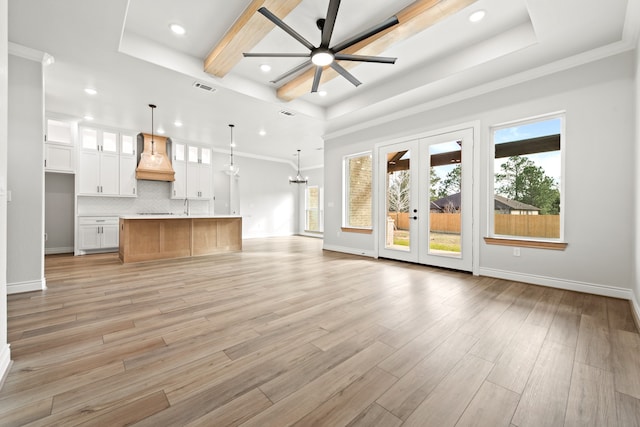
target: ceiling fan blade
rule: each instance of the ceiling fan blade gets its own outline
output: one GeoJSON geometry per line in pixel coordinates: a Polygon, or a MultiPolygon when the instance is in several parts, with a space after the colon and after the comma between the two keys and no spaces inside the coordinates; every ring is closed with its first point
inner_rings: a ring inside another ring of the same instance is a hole
{"type": "Polygon", "coordinates": [[[290,70],[279,76],[273,80],[271,80],[271,83],[277,83],[295,74],[304,70],[310,66],[312,65],[312,64],[311,60],[308,60],[290,70]]]}
{"type": "Polygon", "coordinates": [[[327,14],[322,31],[321,43],[320,46],[324,48],[328,48],[329,46],[335,23],[337,16],[338,11],[340,4],[340,0],[331,0],[329,4],[327,14]]]}
{"type": "Polygon", "coordinates": [[[312,93],[316,93],[318,90],[320,82],[320,79],[323,71],[323,67],[321,66],[316,66],[315,72],[314,74],[314,78],[311,91],[312,93]]]}
{"type": "Polygon", "coordinates": [[[358,87],[361,83],[359,80],[336,62],[335,61],[330,64],[332,68],[355,86],[358,87]]]}
{"type": "Polygon", "coordinates": [[[243,53],[244,58],[245,57],[310,57],[310,53],[243,53]]]}
{"type": "Polygon", "coordinates": [[[272,13],[265,7],[262,7],[257,10],[266,17],[276,25],[282,29],[306,47],[310,50],[316,49],[314,45],[313,45],[293,29],[272,13]]]}
{"type": "Polygon", "coordinates": [[[399,23],[399,22],[396,16],[392,16],[380,24],[353,37],[333,47],[332,50],[337,53],[360,42],[361,41],[366,39],[399,23]]]}
{"type": "Polygon", "coordinates": [[[340,54],[339,53],[334,56],[336,60],[343,60],[364,62],[381,63],[394,64],[398,58],[390,57],[370,56],[362,55],[340,54]]]}

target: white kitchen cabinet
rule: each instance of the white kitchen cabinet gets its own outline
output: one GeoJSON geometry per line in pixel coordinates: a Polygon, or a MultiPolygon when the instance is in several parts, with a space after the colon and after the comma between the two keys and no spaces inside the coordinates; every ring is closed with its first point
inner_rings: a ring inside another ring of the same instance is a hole
{"type": "Polygon", "coordinates": [[[119,192],[120,196],[131,197],[137,197],[137,188],[136,169],[137,165],[136,146],[136,136],[133,135],[121,134],[120,139],[119,173],[119,192]]]}
{"type": "Polygon", "coordinates": [[[186,145],[181,143],[173,143],[172,151],[172,166],[175,173],[174,177],[175,179],[172,185],[171,199],[185,199],[186,197],[187,180],[186,169],[186,145]]]}
{"type": "Polygon", "coordinates": [[[188,146],[187,154],[186,177],[186,197],[190,199],[212,199],[212,188],[211,149],[203,147],[188,146]]]}
{"type": "Polygon", "coordinates": [[[118,217],[79,217],[78,225],[78,248],[81,252],[101,250],[102,251],[114,250],[118,247],[119,243],[118,217]]]}
{"type": "Polygon", "coordinates": [[[116,196],[120,195],[120,175],[119,171],[120,165],[118,150],[118,133],[92,128],[82,127],[80,131],[80,160],[78,169],[79,179],[78,195],[93,195],[116,196]]]}
{"type": "Polygon", "coordinates": [[[75,173],[74,151],[75,147],[61,144],[47,142],[45,145],[45,172],[75,173]]]}
{"type": "Polygon", "coordinates": [[[74,122],[47,119],[46,124],[45,147],[45,161],[44,166],[46,172],[75,173],[75,156],[74,137],[76,126],[74,122]]]}

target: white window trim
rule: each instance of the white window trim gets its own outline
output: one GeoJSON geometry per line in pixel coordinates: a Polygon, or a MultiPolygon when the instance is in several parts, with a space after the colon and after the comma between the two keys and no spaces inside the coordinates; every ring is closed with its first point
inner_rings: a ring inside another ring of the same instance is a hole
{"type": "Polygon", "coordinates": [[[323,233],[324,228],[323,224],[324,218],[323,202],[324,204],[323,195],[323,188],[318,185],[310,185],[305,188],[305,200],[304,205],[305,217],[304,221],[305,221],[304,231],[310,233],[323,233]],[[318,222],[319,230],[309,230],[307,220],[308,218],[307,214],[311,209],[307,206],[309,206],[309,189],[316,188],[318,189],[318,208],[316,209],[318,213],[318,222]]]}
{"type": "Polygon", "coordinates": [[[373,196],[374,188],[374,180],[373,153],[371,150],[361,152],[343,156],[343,165],[342,192],[343,196],[342,211],[342,229],[346,230],[370,232],[373,230],[374,212],[373,196]],[[371,226],[367,227],[359,227],[350,225],[348,220],[349,204],[349,187],[348,183],[349,171],[349,160],[358,157],[363,157],[368,155],[372,161],[372,170],[371,193],[372,197],[371,216],[371,226]]]}
{"type": "Polygon", "coordinates": [[[488,210],[488,221],[487,228],[488,239],[493,242],[501,240],[508,241],[516,241],[526,244],[526,242],[532,242],[534,247],[540,247],[535,242],[565,243],[565,235],[564,237],[566,211],[565,206],[565,161],[567,148],[566,141],[566,111],[559,111],[551,113],[544,114],[497,124],[489,127],[490,148],[488,159],[488,198],[487,202],[488,210]],[[494,135],[497,130],[516,126],[529,124],[558,118],[560,119],[560,144],[561,166],[560,184],[559,188],[560,192],[560,234],[559,238],[551,238],[515,236],[495,234],[494,224],[495,206],[494,200],[495,190],[495,152],[494,135]]]}

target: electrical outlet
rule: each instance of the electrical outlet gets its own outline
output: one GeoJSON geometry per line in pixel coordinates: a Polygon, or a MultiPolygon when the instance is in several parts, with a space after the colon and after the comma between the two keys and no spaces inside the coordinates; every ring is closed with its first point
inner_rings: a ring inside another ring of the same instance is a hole
{"type": "Polygon", "coordinates": [[[513,250],[513,256],[519,257],[520,255],[520,248],[518,247],[514,247],[513,250]]]}

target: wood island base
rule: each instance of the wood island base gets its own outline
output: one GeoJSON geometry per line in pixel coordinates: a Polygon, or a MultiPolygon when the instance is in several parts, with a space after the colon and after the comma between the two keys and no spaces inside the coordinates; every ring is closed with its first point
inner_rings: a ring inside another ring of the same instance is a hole
{"type": "Polygon", "coordinates": [[[151,217],[143,216],[128,216],[119,218],[119,258],[124,263],[208,255],[217,253],[238,251],[242,250],[242,217],[193,217],[171,216],[164,217],[156,216],[151,217]]]}

